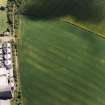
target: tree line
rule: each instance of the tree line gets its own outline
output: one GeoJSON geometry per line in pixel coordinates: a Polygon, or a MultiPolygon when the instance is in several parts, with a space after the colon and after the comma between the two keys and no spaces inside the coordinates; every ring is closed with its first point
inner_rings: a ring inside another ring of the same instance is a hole
{"type": "MultiPolygon", "coordinates": [[[[105,14],[104,12],[105,8],[105,0],[23,0],[22,4],[20,11],[21,9],[22,14],[24,14],[28,16],[28,17],[33,16],[35,18],[52,18],[62,16],[66,16],[70,15],[75,17],[75,18],[79,20],[94,21],[100,21],[104,18],[105,14]]],[[[16,4],[20,4],[21,2],[21,0],[14,0],[19,3],[16,4]]]]}

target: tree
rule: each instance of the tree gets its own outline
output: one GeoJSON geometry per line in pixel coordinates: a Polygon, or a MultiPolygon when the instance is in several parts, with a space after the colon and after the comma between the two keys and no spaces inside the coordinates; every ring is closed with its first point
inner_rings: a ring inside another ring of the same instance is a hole
{"type": "Polygon", "coordinates": [[[79,20],[93,21],[97,21],[101,20],[104,17],[105,13],[104,15],[104,10],[105,0],[26,0],[24,3],[23,7],[22,8],[22,13],[23,13],[28,16],[32,16],[40,18],[47,17],[47,18],[51,18],[59,16],[63,16],[70,15],[74,16],[74,17],[79,20]]]}

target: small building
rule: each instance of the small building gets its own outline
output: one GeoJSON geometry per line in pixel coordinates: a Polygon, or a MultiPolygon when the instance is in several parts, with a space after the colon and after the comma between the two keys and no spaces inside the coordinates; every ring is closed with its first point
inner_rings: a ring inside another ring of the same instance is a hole
{"type": "Polygon", "coordinates": [[[7,76],[6,75],[2,75],[1,77],[0,75],[0,99],[7,100],[7,99],[11,99],[12,98],[12,94],[11,89],[9,85],[7,76]]]}
{"type": "Polygon", "coordinates": [[[4,100],[11,99],[12,98],[12,94],[10,85],[9,85],[7,73],[8,73],[6,69],[7,68],[0,68],[0,100],[4,100]]]}

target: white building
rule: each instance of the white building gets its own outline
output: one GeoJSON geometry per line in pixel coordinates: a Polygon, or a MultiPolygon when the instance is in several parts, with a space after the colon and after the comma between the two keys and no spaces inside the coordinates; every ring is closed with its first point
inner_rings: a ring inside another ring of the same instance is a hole
{"type": "Polygon", "coordinates": [[[12,97],[12,94],[10,85],[9,85],[7,73],[8,73],[6,69],[7,68],[0,68],[0,99],[4,100],[9,99],[13,98],[12,97]]]}
{"type": "Polygon", "coordinates": [[[10,54],[5,54],[4,57],[7,61],[8,60],[12,58],[12,55],[10,54]]]}
{"type": "Polygon", "coordinates": [[[0,100],[0,105],[10,105],[10,100],[0,100]]]}

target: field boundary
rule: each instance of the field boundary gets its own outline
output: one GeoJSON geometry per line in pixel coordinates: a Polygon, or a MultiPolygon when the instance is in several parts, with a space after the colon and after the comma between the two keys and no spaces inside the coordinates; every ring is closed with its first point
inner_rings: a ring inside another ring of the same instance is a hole
{"type": "Polygon", "coordinates": [[[102,34],[91,30],[91,29],[85,27],[74,23],[67,19],[63,19],[63,21],[69,24],[71,24],[76,27],[77,27],[82,30],[93,33],[97,36],[105,40],[105,35],[102,34]]]}

